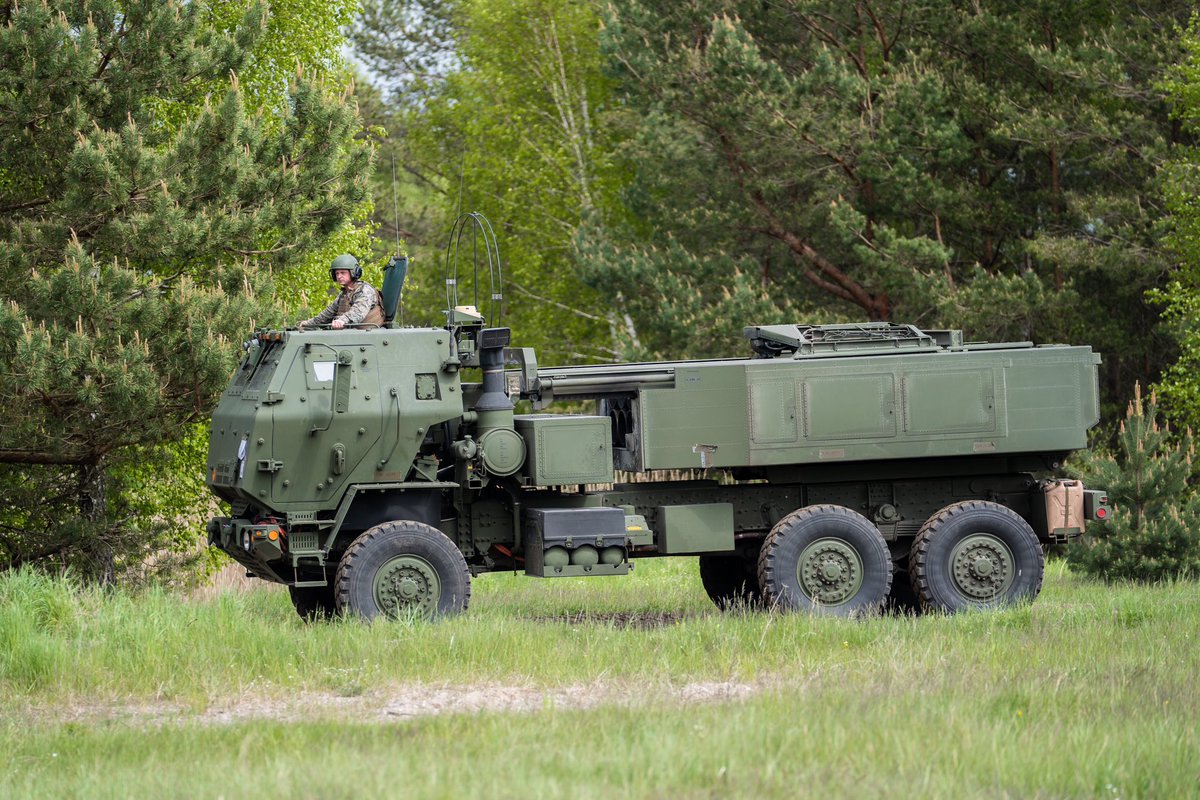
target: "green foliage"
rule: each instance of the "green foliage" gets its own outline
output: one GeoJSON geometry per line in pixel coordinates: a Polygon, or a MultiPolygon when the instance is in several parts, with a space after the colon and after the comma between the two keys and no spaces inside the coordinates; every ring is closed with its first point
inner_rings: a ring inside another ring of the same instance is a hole
{"type": "Polygon", "coordinates": [[[359,13],[349,34],[356,58],[362,61],[390,100],[401,106],[419,104],[427,97],[437,93],[438,84],[450,73],[460,67],[456,44],[459,0],[361,0],[359,13]]]}
{"type": "MultiPolygon", "coordinates": [[[[263,114],[263,124],[269,130],[281,124],[293,103],[292,88],[308,74],[347,93],[357,92],[350,67],[341,53],[346,43],[345,29],[354,21],[361,5],[355,0],[271,0],[261,36],[256,39],[247,62],[238,75],[246,108],[263,114]]],[[[376,226],[371,220],[374,207],[370,193],[360,193],[337,230],[305,247],[302,259],[293,267],[274,275],[278,302],[287,309],[287,318],[291,323],[324,306],[329,286],[327,266],[339,254],[351,252],[365,259],[375,246],[373,235],[376,226]]],[[[253,9],[243,0],[207,0],[205,14],[209,24],[222,31],[231,31],[245,25],[244,18],[253,9]]],[[[354,139],[368,138],[376,148],[378,137],[356,124],[354,129],[329,134],[343,136],[342,146],[351,146],[354,139]]],[[[365,263],[366,278],[379,286],[381,267],[365,263]]]]}
{"type": "Polygon", "coordinates": [[[593,229],[596,240],[581,235],[577,243],[582,256],[582,276],[606,287],[622,317],[613,330],[618,350],[628,359],[647,360],[659,357],[720,357],[747,350],[740,322],[774,318],[782,307],[799,318],[800,311],[772,293],[752,258],[728,253],[696,254],[688,251],[672,236],[663,245],[617,251],[606,246],[601,231],[593,229]]]}
{"type": "Polygon", "coordinates": [[[1070,559],[1086,573],[1112,580],[1156,581],[1176,577],[1200,576],[1200,498],[1188,486],[1193,474],[1194,447],[1190,431],[1174,437],[1166,426],[1159,426],[1157,400],[1153,393],[1145,404],[1137,386],[1118,435],[1116,453],[1092,451],[1082,453],[1072,469],[1090,485],[1104,487],[1112,505],[1112,515],[1106,523],[1091,523],[1088,535],[1069,550],[1070,559]]]}
{"type": "Polygon", "coordinates": [[[178,4],[144,0],[39,0],[0,6],[0,132],[0,397],[7,413],[0,425],[0,481],[0,566],[36,562],[76,565],[83,575],[132,568],[150,551],[193,541],[184,495],[151,469],[172,463],[168,446],[182,441],[191,424],[205,417],[237,360],[238,344],[252,325],[281,321],[271,274],[297,265],[347,232],[364,206],[371,155],[344,86],[312,78],[289,79],[270,66],[283,57],[328,48],[331,38],[283,45],[261,39],[277,24],[261,4],[178,4]],[[257,81],[248,85],[234,76],[242,68],[257,81]]]}
{"type": "MultiPolygon", "coordinates": [[[[695,307],[735,328],[747,323],[872,319],[966,328],[970,338],[1092,342],[1106,354],[1108,386],[1116,394],[1122,372],[1153,376],[1169,350],[1142,293],[1158,282],[1168,265],[1153,248],[1157,205],[1154,177],[1170,145],[1171,126],[1157,81],[1176,54],[1168,30],[1192,11],[1188,3],[1131,4],[1081,3],[870,4],[835,2],[760,3],[753,0],[614,0],[605,16],[602,40],[614,72],[616,95],[603,122],[619,133],[635,178],[622,191],[627,216],[611,215],[606,230],[587,229],[593,286],[628,285],[636,273],[640,289],[631,311],[646,354],[703,353],[705,336],[682,342],[654,319],[654,309],[678,301],[676,277],[703,261],[736,258],[774,307],[749,320],[739,290],[726,302],[715,290],[694,300],[695,307]]],[[[703,272],[730,274],[719,262],[703,272]]]]}
{"type": "MultiPolygon", "coordinates": [[[[1184,425],[1195,427],[1200,425],[1200,305],[1200,149],[1189,143],[1178,147],[1176,158],[1164,168],[1164,191],[1169,218],[1166,223],[1166,241],[1179,263],[1173,280],[1152,295],[1164,305],[1164,317],[1173,328],[1181,346],[1180,358],[1165,373],[1157,388],[1170,415],[1184,425]]],[[[1182,36],[1185,57],[1169,72],[1164,84],[1173,102],[1173,112],[1180,125],[1194,140],[1200,132],[1200,18],[1194,18],[1182,36]]]]}
{"type": "MultiPolygon", "coordinates": [[[[271,0],[261,33],[254,42],[247,62],[239,74],[251,107],[268,109],[278,115],[289,103],[289,85],[307,70],[338,74],[346,69],[341,52],[345,39],[343,29],[351,23],[358,9],[358,0],[271,0]]],[[[202,0],[200,4],[207,25],[218,31],[229,32],[246,26],[247,15],[255,13],[255,5],[244,0],[202,0]]]]}
{"type": "MultiPolygon", "coordinates": [[[[415,18],[428,21],[431,41],[417,58],[410,43],[393,42],[405,64],[420,58],[425,66],[408,65],[406,88],[392,95],[403,100],[418,91],[422,99],[398,110],[388,122],[399,147],[399,168],[431,199],[437,211],[409,241],[420,248],[413,283],[406,291],[411,320],[438,323],[445,303],[441,261],[452,222],[463,212],[480,211],[489,218],[497,232],[506,281],[505,323],[513,327],[515,340],[538,348],[542,362],[612,359],[608,293],[589,289],[580,279],[574,232],[583,214],[605,212],[621,174],[613,162],[613,134],[595,117],[610,93],[596,37],[598,19],[593,4],[580,0],[549,2],[545,0],[463,0],[454,4],[421,2],[397,3],[393,22],[405,31],[415,18]],[[437,83],[426,79],[450,41],[455,55],[440,64],[443,76],[437,83]]],[[[356,41],[370,53],[380,46],[384,29],[371,38],[362,31],[356,41]]],[[[421,191],[408,189],[404,213],[419,212],[421,191]]],[[[386,184],[376,206],[392,211],[393,198],[386,184]]],[[[460,259],[460,280],[474,271],[472,258],[460,259]]],[[[374,14],[366,23],[382,25],[374,14]]]]}
{"type": "MultiPolygon", "coordinates": [[[[352,251],[362,256],[370,252],[366,278],[374,283],[371,268],[396,253],[409,255],[410,265],[399,317],[402,324],[442,324],[440,310],[444,307],[441,256],[452,219],[447,219],[446,195],[454,165],[424,159],[415,153],[409,130],[422,124],[422,110],[445,86],[445,75],[461,67],[455,49],[454,0],[362,0],[360,12],[348,33],[355,60],[365,65],[370,77],[358,80],[355,95],[365,124],[377,137],[377,166],[371,181],[374,214],[371,220],[379,237],[369,248],[352,251]]],[[[306,301],[315,306],[317,300],[327,300],[324,287],[306,286],[306,301]]]]}
{"type": "Polygon", "coordinates": [[[163,444],[130,448],[108,463],[109,503],[122,519],[131,521],[109,533],[120,538],[118,570],[138,583],[150,581],[180,586],[191,586],[208,579],[218,570],[229,563],[224,554],[206,547],[197,547],[197,537],[211,516],[221,513],[216,499],[206,485],[203,466],[206,462],[208,443],[208,420],[186,424],[179,433],[179,438],[163,444]]]}

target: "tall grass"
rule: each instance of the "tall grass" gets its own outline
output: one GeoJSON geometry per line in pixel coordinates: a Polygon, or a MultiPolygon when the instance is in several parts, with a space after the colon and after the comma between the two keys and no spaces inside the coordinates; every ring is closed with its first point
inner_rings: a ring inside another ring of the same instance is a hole
{"type": "Polygon", "coordinates": [[[209,600],[191,600],[159,591],[109,594],[25,572],[0,577],[0,688],[7,699],[0,729],[0,796],[255,796],[271,791],[302,797],[417,796],[751,796],[916,794],[923,797],[1163,797],[1200,795],[1200,647],[1200,594],[1195,583],[1109,586],[1072,576],[1060,562],[1050,564],[1043,594],[1034,604],[994,613],[848,620],[715,611],[698,583],[694,560],[644,562],[627,578],[538,581],[504,574],[478,579],[469,614],[441,623],[302,623],[281,592],[228,592],[209,600]],[[603,695],[596,709],[547,708],[532,714],[458,714],[388,721],[337,719],[337,706],[302,709],[310,694],[357,697],[360,710],[387,699],[389,688],[418,682],[469,686],[578,687],[603,695]],[[202,712],[238,699],[284,707],[299,720],[213,725],[202,712]],[[675,687],[708,680],[753,685],[749,699],[678,707],[675,687]],[[164,713],[134,718],[79,712],[108,704],[150,706],[164,713]]]}
{"type": "Polygon", "coordinates": [[[1142,675],[1147,693],[1164,694],[1197,686],[1200,658],[1194,641],[1200,626],[1200,594],[1195,583],[1113,587],[1072,576],[1059,561],[1052,563],[1043,594],[1034,604],[991,613],[855,621],[757,612],[720,613],[706,600],[691,560],[639,563],[635,575],[624,578],[537,580],[502,574],[477,579],[469,613],[437,624],[409,620],[368,625],[354,619],[308,625],[296,617],[284,592],[230,592],[199,602],[154,589],[137,595],[92,589],[26,571],[0,576],[0,688],[20,703],[36,705],[155,698],[201,705],[239,691],[286,695],[298,689],[328,690],[350,673],[364,687],[413,682],[464,683],[507,682],[554,687],[604,679],[676,683],[709,680],[811,682],[848,674],[873,684],[918,679],[931,689],[974,675],[1037,677],[1023,683],[1040,694],[1093,681],[1120,681],[1142,675]]]}

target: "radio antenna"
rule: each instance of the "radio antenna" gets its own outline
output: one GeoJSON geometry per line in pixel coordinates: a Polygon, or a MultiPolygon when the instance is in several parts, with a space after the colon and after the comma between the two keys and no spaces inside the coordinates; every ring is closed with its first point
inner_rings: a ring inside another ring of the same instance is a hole
{"type": "MultiPolygon", "coordinates": [[[[400,257],[400,230],[398,208],[397,185],[394,150],[391,154],[392,180],[394,221],[395,249],[393,257],[400,257]]],[[[399,310],[400,316],[400,324],[403,328],[403,323],[404,309],[402,303],[399,310]]]]}
{"type": "Polygon", "coordinates": [[[489,301],[488,310],[485,320],[488,327],[498,327],[502,324],[503,306],[503,276],[499,249],[492,226],[485,216],[477,212],[458,216],[452,227],[445,254],[446,278],[446,297],[448,313],[452,313],[459,304],[459,255],[465,260],[469,257],[472,265],[472,293],[471,300],[477,311],[481,308],[480,298],[481,266],[486,267],[488,295],[482,298],[489,301]]]}
{"type": "Polygon", "coordinates": [[[460,218],[462,215],[462,203],[465,173],[465,150],[461,153],[460,160],[460,183],[456,213],[456,218],[460,218]]]}

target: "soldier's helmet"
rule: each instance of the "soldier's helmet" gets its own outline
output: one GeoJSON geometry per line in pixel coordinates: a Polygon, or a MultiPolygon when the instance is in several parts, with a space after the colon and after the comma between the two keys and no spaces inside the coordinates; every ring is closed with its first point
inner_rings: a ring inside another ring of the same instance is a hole
{"type": "Polygon", "coordinates": [[[343,254],[335,258],[331,264],[329,272],[331,280],[335,280],[335,274],[337,270],[348,270],[353,281],[359,280],[362,276],[363,270],[356,257],[350,254],[343,254]]]}

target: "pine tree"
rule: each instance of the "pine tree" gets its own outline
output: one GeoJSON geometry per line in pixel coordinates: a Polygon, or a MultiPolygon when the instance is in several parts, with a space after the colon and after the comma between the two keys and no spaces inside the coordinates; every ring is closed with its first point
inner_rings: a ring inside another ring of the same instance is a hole
{"type": "MultiPolygon", "coordinates": [[[[709,344],[709,336],[683,335],[659,315],[664,304],[681,320],[724,319],[720,327],[736,330],[746,323],[882,320],[964,328],[972,338],[1089,341],[1105,352],[1105,384],[1114,396],[1133,383],[1126,373],[1152,376],[1170,350],[1143,295],[1170,267],[1154,243],[1160,215],[1154,181],[1176,134],[1159,81],[1178,53],[1175,26],[1194,12],[1190,3],[1006,2],[833,2],[829,0],[613,0],[600,33],[618,89],[604,125],[625,135],[624,155],[637,171],[622,196],[629,213],[624,224],[586,231],[586,264],[592,284],[626,297],[647,355],[686,354],[709,344]],[[703,261],[703,273],[723,275],[725,285],[678,291],[703,261]],[[772,313],[746,319],[748,297],[763,298],[772,313]]],[[[727,354],[746,352],[731,336],[727,354]]]]}
{"type": "Polygon", "coordinates": [[[1200,500],[1188,485],[1193,473],[1194,446],[1190,430],[1175,436],[1167,426],[1158,424],[1158,402],[1153,392],[1145,404],[1138,385],[1118,434],[1116,454],[1095,451],[1084,453],[1074,469],[1086,483],[1106,489],[1113,511],[1107,523],[1091,523],[1087,537],[1071,546],[1069,560],[1088,574],[1105,578],[1150,581],[1180,576],[1200,576],[1200,500]]]}
{"type": "Polygon", "coordinates": [[[1175,329],[1181,344],[1180,358],[1164,374],[1157,388],[1163,399],[1165,408],[1172,419],[1193,427],[1200,426],[1200,278],[1200,147],[1194,146],[1195,136],[1200,135],[1200,17],[1195,17],[1183,36],[1184,58],[1169,71],[1165,85],[1173,103],[1172,114],[1180,128],[1193,136],[1193,144],[1177,148],[1173,160],[1163,169],[1165,202],[1169,216],[1164,222],[1167,246],[1177,262],[1172,280],[1154,294],[1164,303],[1164,316],[1175,329]]]}
{"type": "Polygon", "coordinates": [[[370,147],[354,139],[360,127],[344,90],[298,74],[284,107],[248,114],[237,72],[253,66],[254,45],[267,27],[265,5],[249,4],[236,23],[214,28],[205,19],[205,5],[154,0],[26,0],[0,4],[0,367],[0,486],[0,566],[48,559],[109,578],[125,556],[153,549],[160,526],[136,530],[115,467],[158,444],[180,440],[187,425],[207,415],[235,362],[240,340],[253,323],[280,319],[272,304],[270,273],[298,262],[340,230],[365,197],[370,147]]]}

